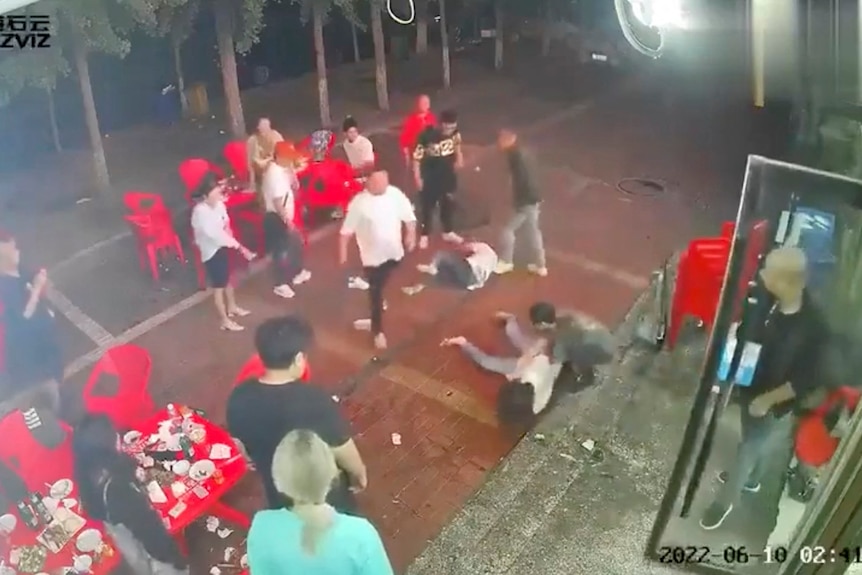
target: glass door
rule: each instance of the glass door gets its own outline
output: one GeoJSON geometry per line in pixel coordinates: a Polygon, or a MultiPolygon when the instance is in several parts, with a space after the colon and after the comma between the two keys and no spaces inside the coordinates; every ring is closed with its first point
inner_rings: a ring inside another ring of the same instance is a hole
{"type": "Polygon", "coordinates": [[[703,354],[694,403],[677,460],[649,540],[647,554],[654,561],[704,573],[802,574],[826,567],[807,555],[813,542],[837,542],[855,508],[838,513],[838,502],[849,501],[849,487],[855,484],[862,423],[862,407],[857,409],[862,387],[862,293],[862,182],[752,155],[748,164],[717,314],[703,354]]]}

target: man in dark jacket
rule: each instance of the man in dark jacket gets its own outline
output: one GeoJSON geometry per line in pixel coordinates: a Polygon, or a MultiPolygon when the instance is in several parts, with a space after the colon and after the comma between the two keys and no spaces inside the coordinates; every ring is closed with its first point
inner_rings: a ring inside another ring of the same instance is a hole
{"type": "Polygon", "coordinates": [[[529,242],[533,255],[532,262],[527,266],[530,272],[543,277],[547,275],[547,271],[542,233],[539,225],[540,199],[535,165],[531,157],[519,146],[516,134],[509,130],[501,130],[498,137],[498,145],[506,155],[512,183],[514,213],[503,229],[496,273],[501,274],[510,272],[514,269],[513,262],[516,239],[519,233],[529,242]]]}

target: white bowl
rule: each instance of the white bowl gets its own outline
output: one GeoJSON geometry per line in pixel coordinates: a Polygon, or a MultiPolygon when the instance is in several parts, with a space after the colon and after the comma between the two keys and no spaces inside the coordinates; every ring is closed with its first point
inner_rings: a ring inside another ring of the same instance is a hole
{"type": "Polygon", "coordinates": [[[8,534],[13,532],[17,525],[18,520],[16,516],[12,514],[6,514],[1,516],[0,517],[0,531],[8,534]]]}
{"type": "Polygon", "coordinates": [[[86,529],[79,534],[76,540],[76,547],[80,552],[85,553],[94,552],[100,548],[102,541],[102,535],[97,529],[86,529]]]}
{"type": "Polygon", "coordinates": [[[199,481],[204,480],[210,477],[215,473],[216,467],[212,461],[208,460],[202,460],[194,463],[189,470],[189,474],[192,479],[199,481]]]}
{"type": "Polygon", "coordinates": [[[75,484],[69,479],[62,479],[55,482],[50,488],[50,495],[53,499],[60,500],[68,497],[72,492],[75,484]]]}
{"type": "Polygon", "coordinates": [[[191,468],[190,462],[186,460],[179,460],[174,463],[172,469],[175,474],[180,476],[184,476],[188,474],[191,468]]]}

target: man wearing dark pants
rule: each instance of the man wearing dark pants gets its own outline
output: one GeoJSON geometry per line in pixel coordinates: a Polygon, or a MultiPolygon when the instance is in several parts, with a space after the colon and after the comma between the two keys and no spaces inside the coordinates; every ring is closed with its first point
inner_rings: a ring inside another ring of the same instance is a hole
{"type": "Polygon", "coordinates": [[[441,113],[441,126],[429,126],[420,133],[413,155],[415,183],[419,192],[421,235],[419,246],[423,249],[427,247],[435,212],[439,208],[440,219],[444,240],[451,242],[460,243],[461,239],[453,230],[453,222],[457,184],[456,170],[463,165],[463,157],[461,149],[461,137],[457,127],[457,116],[452,110],[441,113]]]}
{"type": "Polygon", "coordinates": [[[387,172],[378,171],[371,174],[366,184],[366,189],[355,196],[349,205],[340,233],[339,250],[339,263],[346,266],[350,239],[355,236],[368,285],[370,318],[354,321],[354,326],[358,329],[371,331],[376,349],[384,349],[388,346],[383,327],[384,295],[386,286],[392,273],[405,255],[405,248],[412,252],[416,243],[416,218],[410,201],[400,189],[390,185],[387,172]]]}
{"type": "Polygon", "coordinates": [[[311,278],[311,273],[304,268],[304,257],[302,240],[295,229],[295,206],[294,191],[299,188],[292,163],[296,155],[292,145],[280,141],[275,147],[275,159],[264,170],[262,178],[262,193],[266,212],[263,223],[265,245],[272,257],[272,266],[275,285],[273,292],[282,298],[292,298],[295,294],[293,287],[306,282],[311,278]]]}
{"type": "Polygon", "coordinates": [[[760,490],[762,477],[773,454],[783,452],[789,464],[797,412],[815,402],[824,380],[818,367],[824,345],[828,339],[828,325],[806,291],[806,258],[801,249],[781,246],[768,254],[760,274],[763,286],[774,300],[774,305],[762,326],[756,326],[758,333],[743,325],[739,332],[754,335],[750,340],[760,346],[751,386],[739,388],[742,435],[735,461],[730,470],[719,473],[718,480],[723,484],[715,501],[708,507],[700,521],[700,526],[708,531],[720,527],[745,493],[755,493],[760,490]]]}
{"type": "Polygon", "coordinates": [[[513,191],[514,213],[506,224],[502,233],[499,254],[500,259],[496,271],[499,275],[510,272],[515,268],[513,264],[516,239],[519,233],[528,241],[532,254],[532,260],[527,267],[528,271],[542,277],[547,275],[543,238],[539,223],[540,209],[540,198],[535,166],[532,159],[519,145],[516,134],[508,130],[501,130],[498,139],[498,146],[504,151],[509,167],[513,191]]]}

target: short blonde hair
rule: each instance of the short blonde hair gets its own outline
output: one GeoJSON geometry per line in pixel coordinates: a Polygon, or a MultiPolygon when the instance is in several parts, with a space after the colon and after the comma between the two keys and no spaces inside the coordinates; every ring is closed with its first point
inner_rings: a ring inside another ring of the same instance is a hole
{"type": "Polygon", "coordinates": [[[803,250],[797,247],[787,246],[783,246],[775,249],[768,253],[764,262],[762,273],[790,285],[797,285],[805,283],[807,275],[807,258],[803,250]]]}

